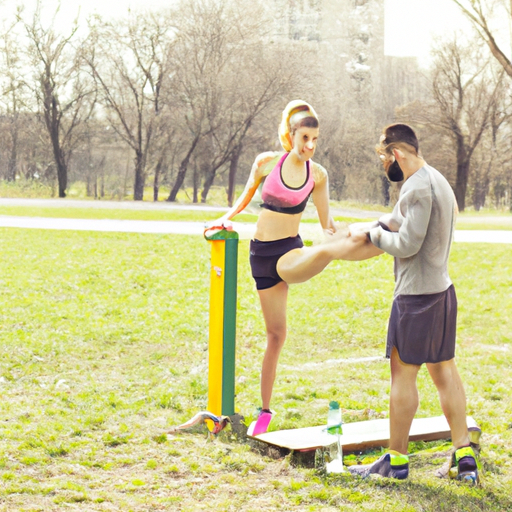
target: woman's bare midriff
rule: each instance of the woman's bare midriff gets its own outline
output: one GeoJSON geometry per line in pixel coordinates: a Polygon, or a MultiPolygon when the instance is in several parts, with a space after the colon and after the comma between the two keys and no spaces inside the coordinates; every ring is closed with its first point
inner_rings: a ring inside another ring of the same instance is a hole
{"type": "Polygon", "coordinates": [[[285,214],[263,209],[260,213],[256,226],[254,238],[261,241],[272,241],[297,236],[299,230],[299,226],[302,215],[301,213],[295,214],[285,214]]]}

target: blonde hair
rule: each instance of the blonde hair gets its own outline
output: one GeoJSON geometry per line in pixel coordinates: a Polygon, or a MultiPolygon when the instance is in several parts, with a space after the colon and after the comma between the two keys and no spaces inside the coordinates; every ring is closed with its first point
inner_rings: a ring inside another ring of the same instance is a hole
{"type": "Polygon", "coordinates": [[[296,130],[303,126],[318,127],[318,117],[313,107],[303,100],[292,100],[283,110],[281,122],[279,126],[278,133],[280,142],[284,150],[289,152],[292,148],[292,137],[296,130]]]}

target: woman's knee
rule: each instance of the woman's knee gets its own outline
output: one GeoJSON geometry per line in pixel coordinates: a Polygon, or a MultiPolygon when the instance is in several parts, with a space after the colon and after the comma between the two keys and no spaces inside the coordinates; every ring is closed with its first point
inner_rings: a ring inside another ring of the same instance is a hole
{"type": "Polygon", "coordinates": [[[273,328],[267,329],[267,343],[269,348],[274,349],[281,349],[285,341],[287,332],[286,331],[286,327],[277,327],[273,328]]]}

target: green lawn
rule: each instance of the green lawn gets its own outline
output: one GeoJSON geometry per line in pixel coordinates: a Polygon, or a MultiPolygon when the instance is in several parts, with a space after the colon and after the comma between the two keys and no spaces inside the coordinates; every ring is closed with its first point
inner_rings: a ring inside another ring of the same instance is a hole
{"type": "MultiPolygon", "coordinates": [[[[188,221],[203,222],[215,220],[222,215],[222,211],[167,210],[152,209],[142,210],[95,208],[65,207],[4,206],[0,205],[0,216],[11,216],[57,218],[88,219],[142,220],[161,221],[188,221]]],[[[241,213],[233,219],[238,222],[253,222],[257,221],[257,215],[249,213],[241,213]]],[[[335,216],[334,219],[339,222],[359,222],[366,219],[353,217],[335,216]]],[[[306,223],[318,223],[318,219],[315,217],[302,220],[306,223]]]]}
{"type": "MultiPolygon", "coordinates": [[[[159,221],[195,221],[197,222],[215,220],[221,216],[223,212],[215,211],[171,210],[141,210],[76,207],[77,208],[63,207],[43,207],[21,206],[0,206],[0,215],[57,218],[88,219],[142,220],[159,221]]],[[[239,216],[243,220],[252,221],[257,217],[244,214],[239,216]]]]}
{"type": "MultiPolygon", "coordinates": [[[[206,222],[214,220],[222,215],[222,211],[206,211],[186,210],[187,204],[182,205],[184,210],[149,209],[107,208],[94,207],[86,206],[91,201],[84,201],[84,207],[69,207],[64,199],[61,204],[54,206],[36,206],[20,205],[12,206],[0,205],[0,215],[59,218],[96,219],[141,220],[184,221],[206,222]]],[[[488,230],[512,230],[512,214],[508,212],[467,212],[460,214],[457,219],[457,229],[488,230]]],[[[367,219],[372,221],[384,208],[373,207],[366,205],[343,202],[330,202],[334,212],[338,209],[364,210],[375,214],[367,219]]],[[[236,222],[256,222],[257,214],[244,212],[235,217],[236,222]]],[[[338,222],[358,222],[366,220],[357,217],[347,216],[340,216],[335,213],[334,220],[338,222]]],[[[306,223],[317,223],[318,219],[312,208],[307,210],[308,214],[302,221],[306,223]]],[[[153,203],[149,203],[150,208],[153,203]]]]}
{"type": "MultiPolygon", "coordinates": [[[[320,471],[297,465],[294,456],[276,456],[226,434],[209,443],[202,429],[170,436],[165,430],[188,419],[207,405],[209,247],[202,237],[24,230],[0,228],[2,253],[0,277],[1,416],[0,427],[0,511],[78,510],[83,511],[223,510],[244,511],[274,510],[491,511],[511,510],[512,430],[511,412],[512,270],[509,245],[454,244],[450,268],[459,298],[458,363],[468,396],[468,411],[483,428],[483,461],[485,472],[482,486],[475,489],[436,479],[432,474],[448,454],[449,444],[442,442],[412,444],[411,477],[407,482],[379,481],[326,476],[320,471]]],[[[382,355],[393,286],[391,257],[383,256],[364,262],[335,262],[310,282],[292,287],[289,302],[289,335],[280,363],[273,402],[276,413],[272,429],[291,428],[325,423],[329,400],[341,402],[345,422],[388,416],[389,372],[387,361],[349,363],[336,360],[382,355]]],[[[265,342],[263,322],[247,262],[249,242],[241,240],[239,254],[236,407],[249,421],[259,403],[259,371],[265,342]]],[[[434,387],[423,369],[419,381],[421,401],[418,416],[441,415],[434,387]]]]}

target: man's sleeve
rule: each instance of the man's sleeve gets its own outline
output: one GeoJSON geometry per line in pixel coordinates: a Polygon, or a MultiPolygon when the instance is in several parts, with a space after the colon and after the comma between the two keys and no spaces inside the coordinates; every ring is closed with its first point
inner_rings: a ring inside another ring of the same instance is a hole
{"type": "Polygon", "coordinates": [[[395,257],[402,258],[408,258],[418,253],[422,245],[426,235],[430,219],[432,204],[431,188],[429,186],[418,189],[413,189],[404,193],[395,207],[392,216],[397,222],[399,227],[397,232],[385,230],[381,226],[371,229],[369,235],[372,243],[384,251],[395,257]]]}

